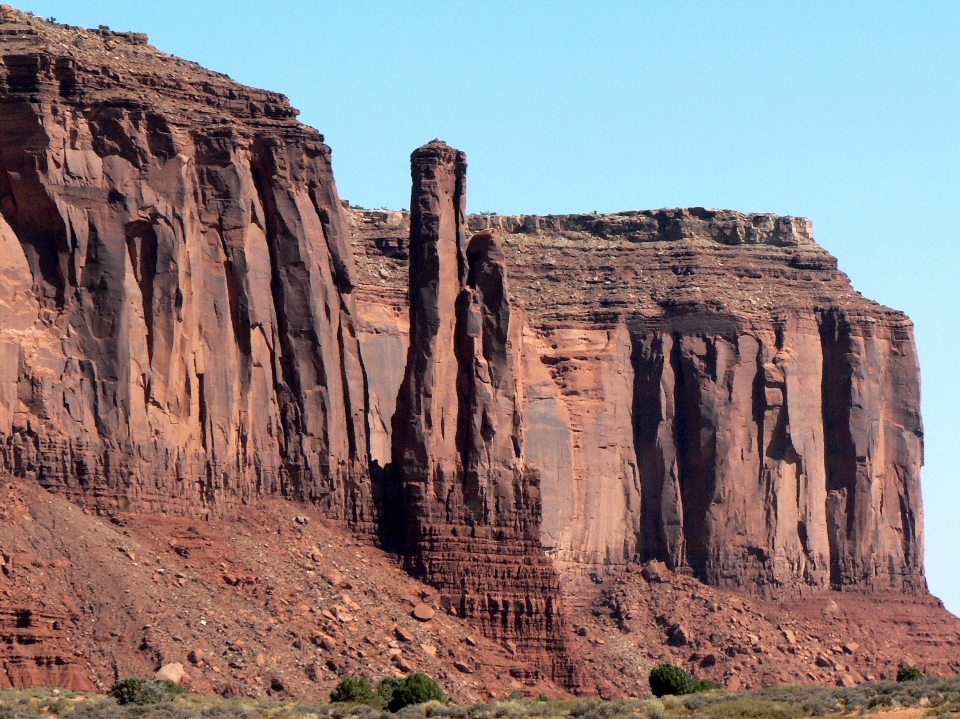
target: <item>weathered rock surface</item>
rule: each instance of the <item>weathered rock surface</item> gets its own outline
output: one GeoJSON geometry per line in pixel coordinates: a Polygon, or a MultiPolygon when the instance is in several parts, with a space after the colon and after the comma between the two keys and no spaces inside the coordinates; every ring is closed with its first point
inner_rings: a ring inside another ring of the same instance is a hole
{"type": "Polygon", "coordinates": [[[415,151],[411,158],[413,181],[410,244],[410,337],[408,357],[393,422],[393,458],[402,486],[402,527],[409,570],[442,592],[458,615],[478,622],[487,636],[503,642],[515,641],[532,660],[568,685],[575,681],[575,671],[565,646],[557,575],[540,547],[539,477],[524,459],[518,367],[521,325],[511,312],[503,253],[497,231],[484,231],[465,239],[466,156],[438,140],[415,151]]]}
{"type": "Polygon", "coordinates": [[[0,10],[0,276],[0,458],[8,471],[35,479],[89,506],[207,514],[272,494],[323,504],[332,516],[368,522],[366,402],[352,291],[356,281],[349,236],[322,135],[296,121],[296,112],[282,95],[244,87],[222,76],[155,50],[142,35],[84,30],[43,21],[7,8],[0,10]]]}
{"type": "Polygon", "coordinates": [[[71,619],[64,613],[39,607],[36,601],[23,597],[20,602],[3,602],[7,605],[0,609],[0,636],[4,649],[0,654],[0,688],[36,686],[59,686],[80,689],[95,689],[86,667],[76,656],[64,629],[71,619]]]}
{"type": "MultiPolygon", "coordinates": [[[[525,317],[522,340],[523,428],[525,459],[539,470],[542,507],[541,542],[560,569],[658,559],[711,583],[777,596],[844,587],[924,593],[919,473],[922,457],[918,362],[910,322],[902,313],[877,305],[855,292],[833,258],[813,241],[810,223],[804,219],[691,208],[598,215],[539,217],[467,216],[472,230],[499,229],[512,281],[513,304],[525,317]]],[[[360,315],[398,313],[398,288],[404,279],[406,213],[350,210],[359,270],[360,315]]],[[[381,323],[380,332],[402,348],[406,329],[381,323]]]]}

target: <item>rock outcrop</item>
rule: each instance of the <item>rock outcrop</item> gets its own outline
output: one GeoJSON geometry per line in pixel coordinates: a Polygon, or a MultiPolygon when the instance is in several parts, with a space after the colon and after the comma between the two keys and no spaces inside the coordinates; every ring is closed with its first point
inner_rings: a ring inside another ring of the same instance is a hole
{"type": "Polygon", "coordinates": [[[0,663],[0,689],[40,686],[46,687],[57,686],[91,691],[95,688],[82,662],[77,658],[64,629],[70,623],[70,618],[60,613],[39,609],[29,600],[17,606],[0,607],[0,640],[4,649],[0,663]]]}
{"type": "Polygon", "coordinates": [[[518,372],[521,324],[511,312],[504,259],[497,230],[480,232],[466,241],[466,157],[443,143],[434,140],[411,155],[413,182],[410,242],[410,341],[406,367],[393,420],[393,458],[402,484],[403,530],[409,570],[442,592],[442,601],[460,616],[476,622],[488,637],[514,644],[535,663],[569,686],[576,678],[565,644],[557,575],[540,547],[539,477],[524,459],[518,372]]]}
{"type": "Polygon", "coordinates": [[[348,231],[322,135],[296,121],[296,112],[282,95],[251,89],[152,48],[141,34],[90,31],[46,22],[8,8],[0,10],[2,61],[0,68],[0,337],[0,457],[5,468],[105,511],[119,507],[205,515],[273,494],[318,503],[336,517],[369,522],[365,388],[351,293],[356,281],[348,231]]]}
{"type": "MultiPolygon", "coordinates": [[[[467,216],[471,230],[499,229],[511,274],[513,306],[523,311],[522,366],[524,451],[527,462],[539,470],[542,505],[541,543],[561,570],[656,560],[713,584],[777,597],[842,588],[925,592],[922,564],[922,507],[918,483],[922,454],[918,362],[909,319],[859,296],[829,254],[814,242],[809,220],[694,208],[600,215],[540,217],[467,216]]],[[[396,288],[403,282],[406,214],[351,210],[360,274],[360,316],[379,316],[378,337],[391,337],[399,348],[406,340],[403,327],[388,320],[398,312],[396,288]]]]}

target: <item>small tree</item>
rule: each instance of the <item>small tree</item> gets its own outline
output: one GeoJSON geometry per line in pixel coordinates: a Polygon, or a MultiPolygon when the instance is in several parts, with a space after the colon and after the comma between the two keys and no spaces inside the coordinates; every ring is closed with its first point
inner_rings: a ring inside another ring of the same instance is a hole
{"type": "Polygon", "coordinates": [[[379,707],[380,703],[379,697],[375,689],[365,677],[354,677],[350,675],[344,675],[330,694],[330,701],[334,703],[353,703],[379,707]]]}
{"type": "Polygon", "coordinates": [[[444,693],[440,684],[423,673],[416,672],[409,675],[395,686],[391,699],[386,708],[393,713],[409,705],[420,704],[430,701],[445,701],[444,693]]]}
{"type": "Polygon", "coordinates": [[[897,681],[899,682],[912,681],[921,679],[925,676],[920,669],[913,667],[905,666],[899,668],[897,674],[897,681]]]}
{"type": "Polygon", "coordinates": [[[393,699],[394,694],[397,688],[405,681],[396,677],[386,677],[378,683],[376,690],[379,701],[379,705],[382,709],[388,707],[393,699]]]}
{"type": "Polygon", "coordinates": [[[681,668],[668,663],[655,666],[651,671],[649,677],[649,682],[651,690],[656,697],[661,697],[667,695],[682,695],[692,693],[695,682],[694,678],[687,672],[681,668]]]}

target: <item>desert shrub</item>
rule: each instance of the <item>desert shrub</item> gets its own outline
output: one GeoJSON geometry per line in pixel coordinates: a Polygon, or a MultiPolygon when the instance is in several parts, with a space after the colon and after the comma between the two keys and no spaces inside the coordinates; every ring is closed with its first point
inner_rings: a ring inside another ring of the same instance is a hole
{"type": "Polygon", "coordinates": [[[2,705],[0,708],[0,719],[40,719],[41,715],[32,708],[28,706],[18,705],[2,705]]]}
{"type": "Polygon", "coordinates": [[[686,698],[683,703],[683,706],[690,711],[695,712],[700,709],[713,703],[710,699],[699,694],[695,694],[686,698]]]}
{"type": "Polygon", "coordinates": [[[386,677],[377,684],[376,690],[380,707],[384,708],[388,707],[393,698],[394,693],[398,687],[405,681],[396,677],[386,677]]]}
{"type": "Polygon", "coordinates": [[[767,700],[797,705],[807,713],[814,716],[822,716],[840,712],[843,708],[838,696],[838,689],[815,686],[789,686],[785,687],[767,689],[759,691],[759,696],[767,700]]]}
{"type": "Polygon", "coordinates": [[[806,716],[806,712],[799,707],[794,705],[767,701],[759,699],[738,698],[728,701],[719,702],[710,706],[710,716],[728,719],[797,719],[806,716]]]}
{"type": "Polygon", "coordinates": [[[651,670],[649,677],[649,682],[651,690],[656,697],[661,697],[667,695],[681,695],[693,693],[693,687],[696,680],[687,672],[681,668],[671,664],[666,663],[658,665],[651,670]]]}
{"type": "Polygon", "coordinates": [[[427,719],[426,716],[425,705],[421,704],[411,704],[399,710],[393,715],[398,719],[427,719]]]}
{"type": "Polygon", "coordinates": [[[607,701],[589,700],[580,703],[571,708],[569,715],[574,719],[611,719],[625,715],[635,716],[624,703],[619,701],[613,702],[607,701]]]}
{"type": "MultiPolygon", "coordinates": [[[[853,713],[887,707],[914,707],[928,704],[932,707],[939,707],[951,702],[960,700],[960,679],[950,679],[939,677],[923,677],[922,679],[904,682],[888,681],[867,682],[851,688],[786,685],[762,689],[737,695],[743,698],[755,698],[782,704],[797,706],[809,715],[818,716],[853,713]]],[[[724,701],[722,697],[708,696],[707,701],[711,706],[719,701],[724,701]]]]}
{"type": "Polygon", "coordinates": [[[330,701],[334,703],[353,703],[379,707],[381,703],[377,692],[365,677],[357,677],[346,675],[341,677],[338,683],[330,695],[330,701]]]}
{"type": "MultiPolygon", "coordinates": [[[[392,692],[385,708],[392,712],[396,712],[409,705],[421,704],[430,701],[444,701],[445,699],[442,688],[439,683],[422,673],[415,672],[392,684],[392,692]]],[[[381,698],[389,687],[389,684],[381,694],[381,698]]],[[[383,680],[382,685],[388,680],[383,680]]]]}
{"type": "Polygon", "coordinates": [[[75,702],[65,697],[57,696],[55,697],[50,697],[38,702],[37,707],[38,713],[57,716],[68,713],[75,708],[75,702]]]}
{"type": "Polygon", "coordinates": [[[708,695],[700,693],[720,687],[714,682],[709,682],[705,681],[704,684],[710,684],[684,697],[681,705],[692,712],[696,712],[702,708],[726,700],[731,695],[723,694],[708,695]]]}
{"type": "Polygon", "coordinates": [[[712,680],[706,679],[694,679],[691,689],[692,689],[691,693],[695,693],[711,691],[721,689],[721,685],[712,680]]]}
{"type": "Polygon", "coordinates": [[[572,719],[600,719],[600,712],[602,704],[598,699],[590,699],[580,702],[571,708],[569,715],[572,719]]]}
{"type": "Polygon", "coordinates": [[[110,687],[109,692],[117,701],[121,705],[133,704],[140,706],[155,704],[168,700],[182,693],[182,687],[167,680],[155,681],[132,677],[119,680],[110,687]]]}
{"type": "Polygon", "coordinates": [[[913,667],[906,666],[898,668],[897,677],[897,682],[913,681],[921,679],[925,676],[920,669],[913,667]]]}
{"type": "MultiPolygon", "coordinates": [[[[365,704],[354,704],[349,710],[348,719],[375,719],[387,715],[383,713],[381,708],[377,706],[365,704]]],[[[315,719],[308,716],[303,719],[315,719]]]]}

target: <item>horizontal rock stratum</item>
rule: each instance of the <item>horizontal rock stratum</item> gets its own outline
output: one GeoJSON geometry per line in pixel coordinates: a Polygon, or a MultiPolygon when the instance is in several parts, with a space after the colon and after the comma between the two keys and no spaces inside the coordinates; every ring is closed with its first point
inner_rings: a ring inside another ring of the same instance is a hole
{"type": "MultiPolygon", "coordinates": [[[[281,94],[249,88],[150,46],[145,35],[68,27],[0,6],[0,459],[4,472],[120,523],[135,515],[238,528],[255,505],[290,499],[403,558],[408,573],[434,587],[428,603],[455,624],[471,625],[512,658],[495,673],[532,687],[553,680],[578,691],[632,691],[630,682],[603,679],[624,662],[588,637],[580,612],[613,610],[620,631],[629,633],[639,595],[650,596],[649,613],[722,669],[722,663],[671,608],[656,609],[672,591],[738,592],[773,607],[837,591],[854,593],[879,606],[893,596],[937,614],[923,576],[921,379],[910,319],[860,296],[802,218],[695,208],[539,217],[467,214],[466,155],[436,140],[413,153],[412,213],[353,209],[337,196],[329,148],[281,94]],[[672,571],[654,592],[634,569],[653,559],[672,571]],[[597,597],[606,576],[617,582],[597,597]]],[[[110,661],[82,662],[62,653],[73,639],[62,627],[86,613],[82,591],[48,609],[35,588],[17,585],[0,603],[12,638],[26,615],[33,655],[1,652],[9,683],[91,684],[110,661]]],[[[157,663],[187,660],[131,636],[157,663]]],[[[429,643],[440,666],[472,666],[429,643]]],[[[76,557],[40,567],[101,566],[76,557]]],[[[320,652],[297,633],[297,652],[320,652]]],[[[266,601],[271,617],[287,617],[281,604],[266,601]]],[[[287,552],[271,538],[255,551],[287,552]]],[[[310,683],[327,671],[310,664],[310,683]]]]}

